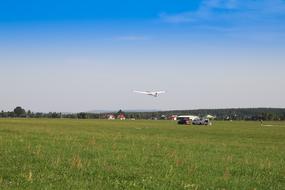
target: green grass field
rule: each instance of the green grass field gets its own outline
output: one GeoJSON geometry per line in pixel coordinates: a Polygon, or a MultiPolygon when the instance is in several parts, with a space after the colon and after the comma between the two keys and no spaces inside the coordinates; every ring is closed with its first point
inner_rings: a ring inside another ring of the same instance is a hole
{"type": "Polygon", "coordinates": [[[285,189],[285,122],[267,122],[268,126],[261,127],[259,122],[215,122],[213,126],[180,126],[171,121],[118,121],[96,120],[8,119],[0,119],[0,189],[154,189],[253,189],[285,189]]]}

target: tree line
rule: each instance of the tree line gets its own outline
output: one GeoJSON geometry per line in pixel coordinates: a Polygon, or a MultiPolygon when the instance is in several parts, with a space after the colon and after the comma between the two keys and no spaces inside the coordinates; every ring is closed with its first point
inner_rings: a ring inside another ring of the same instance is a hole
{"type": "Polygon", "coordinates": [[[186,110],[174,110],[168,111],[146,112],[132,112],[126,113],[127,118],[150,119],[150,118],[155,119],[163,119],[168,118],[173,115],[194,115],[198,116],[202,118],[208,115],[216,116],[215,117],[216,120],[250,120],[254,121],[261,120],[267,121],[265,120],[285,120],[285,108],[231,108],[229,109],[208,109],[186,110]]]}
{"type": "Polygon", "coordinates": [[[142,112],[125,112],[121,110],[117,112],[103,113],[90,113],[86,112],[74,113],[69,113],[51,112],[47,113],[27,111],[23,107],[18,106],[12,111],[8,111],[6,112],[2,110],[0,114],[0,118],[60,118],[83,119],[104,119],[108,118],[108,115],[113,114],[116,116],[120,114],[124,114],[127,119],[167,119],[173,115],[195,115],[203,117],[209,114],[215,116],[217,120],[271,120],[285,120],[285,108],[252,108],[218,109],[208,109],[186,110],[178,110],[164,111],[142,112]]]}

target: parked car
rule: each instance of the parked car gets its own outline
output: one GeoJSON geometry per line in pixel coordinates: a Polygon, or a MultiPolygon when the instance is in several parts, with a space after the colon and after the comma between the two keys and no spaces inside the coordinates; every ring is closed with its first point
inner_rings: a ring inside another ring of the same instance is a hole
{"type": "Polygon", "coordinates": [[[193,126],[194,125],[202,125],[202,120],[199,118],[195,119],[192,121],[193,126]]]}
{"type": "Polygon", "coordinates": [[[209,124],[209,120],[207,119],[194,119],[192,122],[193,125],[208,125],[209,124]]]}
{"type": "Polygon", "coordinates": [[[209,119],[203,119],[203,124],[205,125],[209,125],[210,124],[209,119]]]}
{"type": "Polygon", "coordinates": [[[191,125],[192,121],[191,123],[192,120],[186,117],[181,117],[179,118],[177,123],[180,124],[187,125],[191,125]]]}

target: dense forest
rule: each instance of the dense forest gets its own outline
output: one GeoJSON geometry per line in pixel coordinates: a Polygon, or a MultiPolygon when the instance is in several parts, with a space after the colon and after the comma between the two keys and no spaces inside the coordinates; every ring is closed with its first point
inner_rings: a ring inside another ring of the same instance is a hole
{"type": "Polygon", "coordinates": [[[25,118],[61,118],[84,119],[106,119],[111,113],[115,116],[122,114],[128,119],[169,119],[173,115],[196,115],[202,117],[209,115],[215,116],[216,120],[285,120],[285,108],[243,108],[221,109],[208,109],[186,110],[179,110],[163,111],[141,112],[125,112],[121,110],[117,112],[103,113],[90,113],[86,112],[74,113],[65,113],[51,112],[47,113],[33,112],[29,110],[27,111],[21,107],[17,107],[12,111],[1,111],[0,118],[18,118],[16,117],[25,118]]]}

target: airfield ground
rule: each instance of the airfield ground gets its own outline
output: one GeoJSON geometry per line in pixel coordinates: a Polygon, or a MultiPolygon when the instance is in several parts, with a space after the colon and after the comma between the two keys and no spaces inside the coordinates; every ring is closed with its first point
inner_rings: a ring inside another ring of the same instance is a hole
{"type": "Polygon", "coordinates": [[[0,189],[151,189],[155,190],[164,189],[285,189],[285,122],[264,122],[265,126],[261,127],[259,122],[214,122],[214,126],[182,126],[170,121],[118,121],[96,120],[8,119],[0,119],[0,189]]]}

